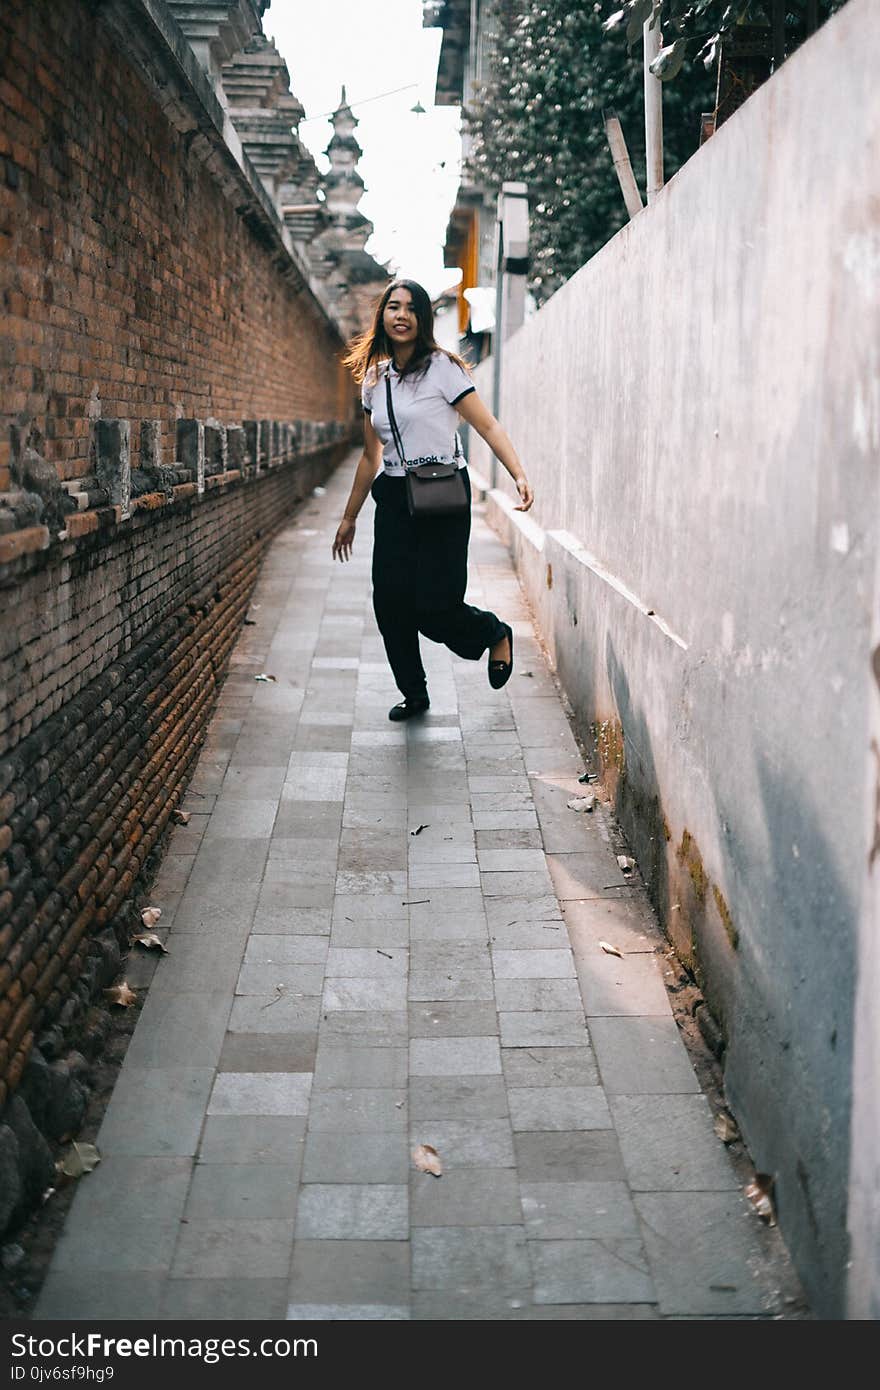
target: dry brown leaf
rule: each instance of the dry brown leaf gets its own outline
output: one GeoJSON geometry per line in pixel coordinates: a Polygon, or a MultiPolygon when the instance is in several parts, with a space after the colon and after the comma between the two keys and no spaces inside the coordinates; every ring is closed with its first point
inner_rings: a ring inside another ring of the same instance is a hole
{"type": "Polygon", "coordinates": [[[624,874],[630,874],[635,867],[635,861],[632,857],[625,855],[618,855],[617,860],[619,867],[624,874]]]}
{"type": "Polygon", "coordinates": [[[605,941],[600,940],[599,945],[602,950],[607,954],[615,956],[622,959],[624,954],[614,945],[605,941]]]}
{"type": "Polygon", "coordinates": [[[769,1226],[776,1226],[776,1215],[772,1196],[774,1181],[773,1175],[756,1173],[754,1180],[745,1189],[744,1195],[751,1202],[760,1218],[769,1226]]]}
{"type": "Polygon", "coordinates": [[[430,1174],[438,1178],[442,1176],[443,1169],[439,1154],[435,1148],[428,1144],[420,1144],[413,1150],[412,1157],[414,1166],[419,1170],[430,1174]]]}
{"type": "Polygon", "coordinates": [[[70,1178],[77,1178],[94,1170],[101,1160],[101,1155],[93,1144],[73,1142],[63,1157],[56,1166],[58,1172],[70,1178]]]}
{"type": "Polygon", "coordinates": [[[148,949],[157,949],[164,953],[169,953],[168,949],[155,932],[145,932],[137,935],[133,939],[133,943],[139,944],[148,949]]]}
{"type": "Polygon", "coordinates": [[[716,1136],[726,1144],[736,1141],[740,1136],[738,1128],[731,1115],[725,1111],[720,1111],[716,1116],[714,1122],[714,1129],[716,1136]]]}
{"type": "Polygon", "coordinates": [[[108,999],[111,1004],[115,1004],[124,1007],[129,1007],[136,1002],[137,994],[131,990],[126,981],[122,981],[104,990],[104,994],[108,999]]]}
{"type": "Polygon", "coordinates": [[[150,929],[154,928],[160,919],[162,914],[162,909],[154,907],[148,907],[141,912],[141,919],[145,928],[150,929]]]}
{"type": "Polygon", "coordinates": [[[177,809],[175,809],[173,813],[173,818],[176,823],[184,825],[188,824],[192,813],[177,809]]]}
{"type": "Polygon", "coordinates": [[[277,678],[273,674],[261,673],[256,675],[254,679],[258,682],[276,682],[277,678]]]}

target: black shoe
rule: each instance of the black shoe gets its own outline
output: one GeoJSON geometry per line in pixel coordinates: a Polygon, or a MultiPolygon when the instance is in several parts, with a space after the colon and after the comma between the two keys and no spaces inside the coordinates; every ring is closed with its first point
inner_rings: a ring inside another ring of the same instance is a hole
{"type": "Polygon", "coordinates": [[[428,696],[414,698],[408,698],[393,707],[388,714],[389,720],[397,722],[407,720],[415,716],[423,714],[429,708],[430,702],[428,696]]]}
{"type": "Polygon", "coordinates": [[[500,689],[506,684],[512,674],[513,660],[513,633],[511,627],[506,624],[501,624],[504,628],[510,644],[510,658],[508,662],[497,660],[490,660],[488,664],[488,677],[490,686],[494,689],[500,689]]]}

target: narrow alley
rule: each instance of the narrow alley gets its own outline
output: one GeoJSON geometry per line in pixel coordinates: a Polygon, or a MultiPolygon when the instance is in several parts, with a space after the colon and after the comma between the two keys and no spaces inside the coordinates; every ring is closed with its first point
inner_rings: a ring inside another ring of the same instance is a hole
{"type": "Polygon", "coordinates": [[[609,841],[605,808],[583,815],[569,809],[583,765],[506,551],[477,514],[471,553],[471,602],[487,600],[515,625],[515,674],[503,692],[489,690],[484,663],[467,664],[426,643],[432,707],[426,719],[392,727],[386,713],[396,697],[370,607],[370,504],[364,509],[352,563],[334,566],[329,548],[350,480],[350,459],[271,544],[185,804],[190,820],[176,828],[152,894],[167,955],[133,949],[124,975],[132,988],[149,991],[96,1142],[103,1161],[81,1181],[35,1313],[39,1319],[535,1319],[792,1317],[799,1290],[777,1231],[764,1227],[745,1199],[675,1025],[663,979],[666,956],[643,890],[622,873],[609,841]],[[417,1170],[412,1154],[420,1144],[437,1150],[443,1176],[417,1170]]]}

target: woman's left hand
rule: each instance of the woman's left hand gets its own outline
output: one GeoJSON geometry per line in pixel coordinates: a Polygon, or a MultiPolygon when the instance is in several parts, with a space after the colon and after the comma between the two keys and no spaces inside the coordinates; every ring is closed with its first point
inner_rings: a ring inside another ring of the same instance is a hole
{"type": "Polygon", "coordinates": [[[531,508],[534,500],[534,496],[530,484],[526,478],[522,477],[515,482],[520,499],[520,503],[513,509],[518,511],[525,512],[531,508]]]}

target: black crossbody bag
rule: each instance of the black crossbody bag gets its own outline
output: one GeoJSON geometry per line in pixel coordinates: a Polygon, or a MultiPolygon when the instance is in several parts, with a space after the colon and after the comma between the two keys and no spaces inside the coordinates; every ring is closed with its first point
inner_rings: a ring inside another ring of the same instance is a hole
{"type": "Polygon", "coordinates": [[[394,442],[401,463],[406,471],[407,498],[410,515],[415,518],[426,518],[463,515],[469,511],[469,501],[462,472],[454,463],[427,463],[415,465],[407,464],[393,408],[390,373],[386,371],[386,394],[388,415],[394,442]]]}

